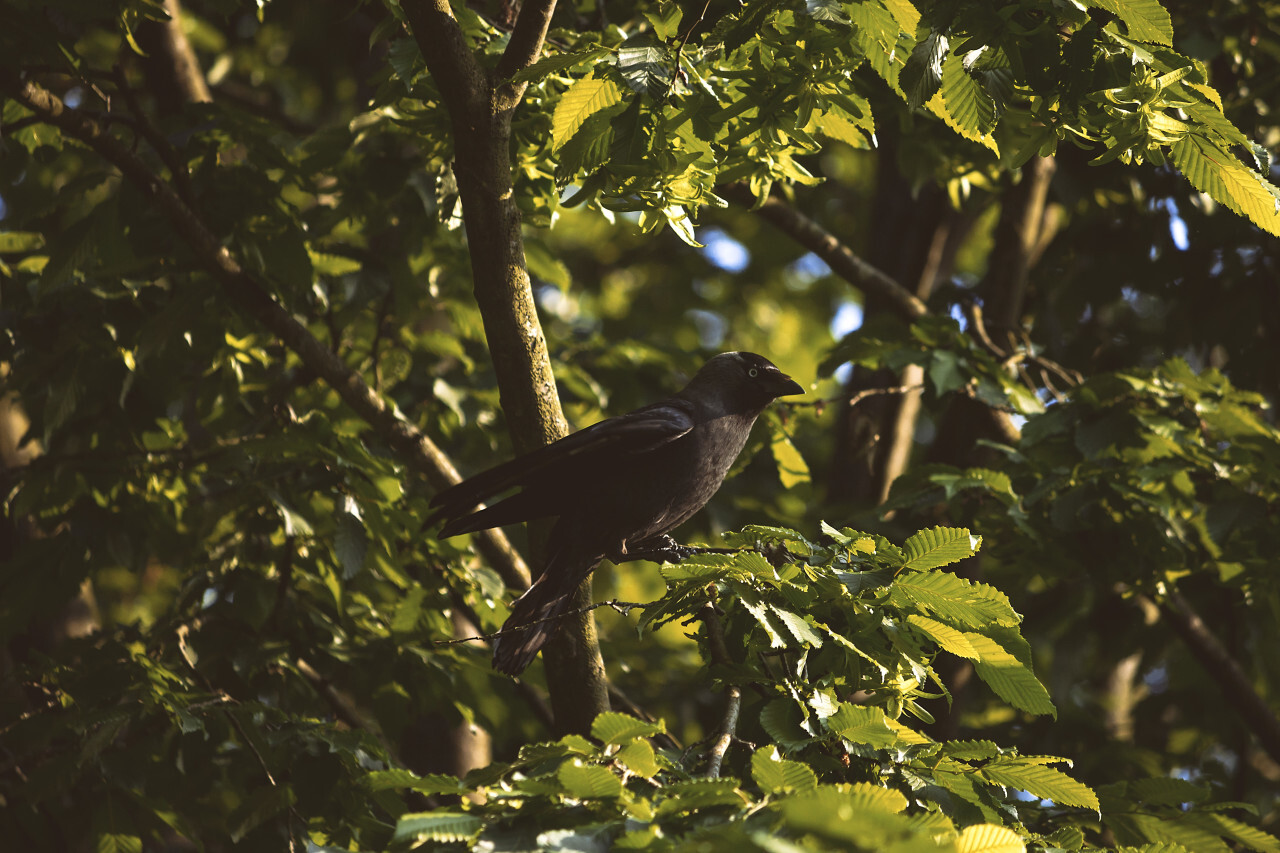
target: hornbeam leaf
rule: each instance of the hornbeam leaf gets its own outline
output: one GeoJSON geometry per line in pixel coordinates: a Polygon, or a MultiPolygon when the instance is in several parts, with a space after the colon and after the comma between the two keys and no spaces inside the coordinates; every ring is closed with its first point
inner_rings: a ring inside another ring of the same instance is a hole
{"type": "Polygon", "coordinates": [[[955,850],[959,853],[1025,853],[1026,848],[1021,836],[1009,828],[990,824],[981,824],[965,827],[956,839],[955,850]]]}
{"type": "Polygon", "coordinates": [[[904,548],[909,558],[903,567],[916,571],[925,571],[954,563],[972,556],[977,552],[981,544],[981,537],[973,535],[965,528],[934,527],[930,529],[919,531],[905,541],[904,548]]]}
{"type": "Polygon", "coordinates": [[[1157,0],[1085,0],[1085,5],[1103,9],[1115,15],[1124,23],[1130,37],[1138,41],[1151,42],[1172,47],[1173,29],[1169,14],[1157,0]]]}
{"type": "Polygon", "coordinates": [[[1271,234],[1280,236],[1280,190],[1257,173],[1244,166],[1232,155],[1198,133],[1189,133],[1172,146],[1172,161],[1194,187],[1235,212],[1246,217],[1271,234]]]}
{"type": "Polygon", "coordinates": [[[612,80],[589,78],[577,82],[564,93],[554,111],[551,130],[553,146],[553,151],[557,151],[568,142],[591,116],[622,101],[622,91],[612,80]]]}
{"type": "Polygon", "coordinates": [[[978,675],[1001,698],[1016,708],[1035,714],[1047,714],[1056,717],[1056,708],[1050,699],[1047,691],[1030,669],[995,641],[980,634],[970,633],[965,636],[981,658],[974,665],[978,675]]]}
{"type": "Polygon", "coordinates": [[[1050,800],[1060,805],[1078,806],[1098,810],[1099,802],[1093,790],[1060,771],[1040,764],[1023,763],[1018,759],[998,759],[983,767],[981,772],[994,783],[1010,788],[1025,791],[1037,797],[1050,800]]]}
{"type": "Polygon", "coordinates": [[[931,616],[954,626],[977,628],[992,625],[1015,626],[1022,620],[1002,592],[989,585],[968,581],[946,572],[923,572],[898,577],[890,589],[890,603],[909,611],[931,616]]]}

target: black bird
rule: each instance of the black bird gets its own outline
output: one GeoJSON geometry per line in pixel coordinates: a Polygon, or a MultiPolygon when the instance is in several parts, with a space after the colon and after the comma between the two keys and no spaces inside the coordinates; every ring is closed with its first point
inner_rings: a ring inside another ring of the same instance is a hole
{"type": "Polygon", "coordinates": [[[514,605],[493,652],[493,667],[506,674],[519,675],[553,635],[573,592],[603,559],[668,547],[673,544],[665,535],[700,510],[716,492],[742,449],[756,419],[774,398],[803,393],[803,388],[764,357],[748,352],[728,352],[711,357],[682,390],[664,400],[600,422],[546,446],[474,476],[435,495],[430,505],[438,508],[426,525],[445,519],[440,538],[547,517],[558,517],[548,539],[546,562],[540,575],[514,605]],[[517,487],[520,491],[474,513],[475,506],[517,487]]]}

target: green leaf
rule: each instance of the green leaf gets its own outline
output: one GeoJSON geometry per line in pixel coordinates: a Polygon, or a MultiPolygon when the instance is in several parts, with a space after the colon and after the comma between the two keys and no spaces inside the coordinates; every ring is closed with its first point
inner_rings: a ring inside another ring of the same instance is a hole
{"type": "Polygon", "coordinates": [[[647,740],[637,739],[627,744],[616,754],[615,759],[632,773],[647,778],[655,776],[661,768],[658,762],[652,745],[647,740]]]}
{"type": "Polygon", "coordinates": [[[649,723],[626,714],[615,712],[605,712],[598,715],[591,725],[591,735],[606,744],[622,744],[639,738],[650,737],[666,730],[661,723],[649,723]]]}
{"type": "Polygon", "coordinates": [[[637,93],[654,96],[659,96],[665,93],[671,84],[674,61],[668,48],[642,44],[631,44],[629,39],[629,46],[624,46],[619,49],[617,58],[619,70],[627,84],[637,93]]]}
{"type": "Polygon", "coordinates": [[[899,81],[910,108],[915,109],[927,103],[941,87],[943,62],[949,47],[949,40],[945,33],[934,29],[929,35],[915,46],[899,76],[899,81]]]}
{"type": "Polygon", "coordinates": [[[755,619],[757,623],[763,628],[769,638],[771,648],[787,648],[787,640],[775,624],[769,606],[752,595],[743,595],[738,599],[742,604],[755,619]]]}
{"type": "Polygon", "coordinates": [[[738,789],[738,783],[731,779],[715,779],[678,782],[667,785],[661,790],[663,798],[656,813],[659,818],[688,813],[718,806],[731,806],[740,807],[748,802],[744,793],[738,789]]]}
{"type": "Polygon", "coordinates": [[[951,758],[961,761],[982,761],[997,757],[1001,752],[999,746],[992,741],[980,740],[967,740],[965,741],[949,741],[944,744],[942,750],[944,754],[951,758]]]}
{"type": "Polygon", "coordinates": [[[98,853],[142,853],[143,847],[141,838],[135,835],[114,833],[104,833],[98,836],[95,848],[98,853]]]}
{"type": "Polygon", "coordinates": [[[805,792],[815,789],[818,784],[817,776],[809,766],[803,763],[779,758],[776,747],[759,748],[752,756],[752,778],[765,793],[772,794],[805,792]]]}
{"type": "Polygon", "coordinates": [[[1008,759],[1000,758],[982,767],[981,772],[994,783],[1010,788],[1027,792],[1041,798],[1051,800],[1060,805],[1079,806],[1097,811],[1099,807],[1098,799],[1093,790],[1062,772],[1050,767],[1016,758],[1008,759]]]}
{"type": "Polygon", "coordinates": [[[979,656],[963,632],[929,618],[915,614],[908,614],[907,622],[921,631],[936,642],[945,650],[960,657],[972,660],[976,660],[979,656]]]}
{"type": "Polygon", "coordinates": [[[419,846],[428,842],[448,843],[467,842],[478,836],[483,826],[483,821],[475,816],[462,813],[443,811],[403,814],[397,822],[392,839],[392,844],[400,846],[419,846]]]}
{"type": "Polygon", "coordinates": [[[546,77],[576,68],[595,64],[599,59],[608,53],[605,47],[597,45],[584,49],[546,56],[524,69],[516,73],[511,79],[515,83],[536,81],[546,77]]]}
{"type": "Polygon", "coordinates": [[[1026,847],[1024,839],[1016,832],[1006,827],[989,824],[980,824],[966,827],[960,832],[955,842],[956,853],[1025,853],[1026,847]]]}
{"type": "Polygon", "coordinates": [[[39,250],[45,246],[44,234],[37,232],[5,231],[0,233],[0,254],[27,252],[39,250]]]}
{"type": "Polygon", "coordinates": [[[787,435],[779,429],[774,432],[771,444],[771,448],[777,467],[779,479],[784,489],[790,489],[799,484],[809,482],[811,478],[809,468],[806,462],[787,435]]]}
{"type": "Polygon", "coordinates": [[[1115,15],[1125,24],[1130,38],[1140,41],[1172,46],[1173,28],[1169,14],[1157,0],[1083,0],[1085,5],[1103,9],[1115,15]]]}
{"type": "Polygon", "coordinates": [[[1219,813],[1202,813],[1198,817],[1213,827],[1222,835],[1252,850],[1268,853],[1280,853],[1280,839],[1264,831],[1219,813]]]}
{"type": "Polygon", "coordinates": [[[563,764],[556,775],[567,793],[575,797],[585,799],[603,799],[616,798],[623,793],[622,781],[609,768],[598,765],[587,765],[578,760],[563,764]]]}
{"type": "MultiPolygon", "coordinates": [[[[343,511],[338,514],[334,543],[335,552],[338,558],[344,579],[349,580],[359,574],[363,569],[368,548],[368,541],[364,525],[359,516],[357,511],[343,511]]],[[[346,500],[349,507],[356,508],[354,500],[348,496],[346,500]]]]}
{"type": "Polygon", "coordinates": [[[797,641],[803,645],[815,648],[821,648],[824,642],[822,638],[802,616],[774,605],[769,605],[770,611],[778,618],[797,641]]]}
{"type": "Polygon", "coordinates": [[[989,625],[1015,626],[1022,620],[1013,609],[1005,595],[989,585],[969,581],[947,572],[923,572],[899,576],[890,587],[890,602],[904,609],[922,613],[963,628],[979,628],[989,625]]]}
{"type": "Polygon", "coordinates": [[[810,736],[801,726],[804,721],[804,716],[794,701],[788,698],[777,698],[766,704],[760,713],[760,724],[775,742],[787,749],[797,748],[810,740],[810,736]]]}
{"type": "Polygon", "coordinates": [[[608,108],[622,104],[622,91],[615,83],[607,79],[588,78],[578,81],[566,91],[557,104],[552,119],[552,150],[557,151],[565,145],[591,116],[608,108]]]}
{"type": "Polygon", "coordinates": [[[899,740],[898,735],[889,727],[884,711],[877,707],[852,705],[843,702],[837,712],[826,719],[824,723],[828,730],[851,742],[881,748],[893,747],[899,740]]]}
{"type": "Polygon", "coordinates": [[[1035,714],[1047,714],[1056,717],[1056,709],[1049,697],[1048,693],[1029,667],[1025,665],[994,640],[976,633],[966,634],[970,643],[981,658],[975,663],[975,672],[1000,697],[1014,707],[1035,714]]]}
{"type": "Polygon", "coordinates": [[[392,769],[369,772],[362,781],[365,788],[373,792],[394,789],[411,789],[428,795],[459,794],[466,791],[466,787],[455,777],[444,774],[428,774],[421,776],[404,769],[392,769]]]}
{"type": "Polygon", "coordinates": [[[915,571],[925,571],[954,563],[972,556],[979,550],[982,540],[980,536],[975,536],[966,528],[937,527],[920,531],[907,539],[903,546],[908,558],[903,567],[915,571]]]}
{"type": "Polygon", "coordinates": [[[1190,133],[1174,144],[1171,151],[1173,163],[1193,186],[1238,214],[1246,217],[1270,234],[1280,236],[1280,190],[1201,134],[1190,133]]]}

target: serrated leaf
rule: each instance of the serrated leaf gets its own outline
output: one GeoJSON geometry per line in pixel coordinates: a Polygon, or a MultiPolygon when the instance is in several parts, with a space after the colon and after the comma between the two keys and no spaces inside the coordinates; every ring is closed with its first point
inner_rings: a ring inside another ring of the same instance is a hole
{"type": "Polygon", "coordinates": [[[1015,626],[1022,620],[1002,592],[988,585],[969,581],[947,572],[925,572],[899,576],[890,587],[890,602],[894,605],[945,621],[955,626],[979,628],[989,625],[1015,626]]]}
{"type": "Polygon", "coordinates": [[[972,556],[980,549],[982,538],[972,534],[965,528],[934,527],[930,529],[920,531],[907,539],[903,546],[908,558],[903,567],[915,571],[925,571],[954,563],[972,556]]]}
{"type": "Polygon", "coordinates": [[[883,5],[890,13],[903,31],[913,33],[919,25],[921,14],[909,0],[883,0],[883,5]]]}
{"type": "Polygon", "coordinates": [[[1268,853],[1280,853],[1280,839],[1262,830],[1219,813],[1200,813],[1199,818],[1211,825],[1221,834],[1252,850],[1268,853]]]}
{"type": "Polygon", "coordinates": [[[973,633],[966,635],[970,643],[980,657],[974,664],[976,673],[999,697],[1016,708],[1035,714],[1046,714],[1056,717],[1056,708],[1051,701],[1047,691],[1030,669],[995,641],[980,634],[973,633]]]}
{"type": "Polygon", "coordinates": [[[897,733],[891,729],[883,710],[876,707],[858,706],[845,703],[832,715],[823,722],[828,730],[851,742],[881,748],[893,747],[900,739],[897,733]]]}
{"type": "Polygon", "coordinates": [[[622,781],[609,768],[598,765],[587,765],[576,760],[562,765],[557,773],[557,777],[566,792],[572,796],[584,799],[601,799],[616,798],[623,793],[622,781]]]}
{"type": "Polygon", "coordinates": [[[721,806],[743,806],[747,801],[746,796],[738,789],[736,781],[731,779],[716,779],[714,780],[698,780],[679,782],[667,785],[662,789],[663,799],[657,810],[657,817],[665,817],[677,814],[685,814],[707,808],[721,806]]]}
{"type": "Polygon", "coordinates": [[[927,103],[941,89],[943,62],[949,47],[949,40],[945,33],[933,29],[929,35],[915,46],[899,76],[898,81],[904,93],[909,107],[915,109],[927,103]]]}
{"type": "Polygon", "coordinates": [[[620,744],[640,738],[649,737],[664,731],[663,724],[646,722],[626,714],[615,712],[603,712],[596,717],[591,726],[591,735],[606,744],[620,744]]]}
{"type": "Polygon", "coordinates": [[[964,741],[949,741],[943,744],[942,750],[945,755],[951,758],[962,761],[978,761],[987,760],[999,756],[1001,751],[998,745],[991,741],[983,740],[968,740],[964,741]]]}
{"type": "Polygon", "coordinates": [[[98,835],[95,847],[97,853],[142,853],[143,845],[140,836],[118,833],[103,833],[98,835]]]}
{"type": "Polygon", "coordinates": [[[972,660],[976,660],[979,656],[963,632],[929,618],[915,614],[908,614],[907,622],[923,632],[945,650],[960,657],[972,660]]]}
{"type": "Polygon", "coordinates": [[[554,111],[551,130],[553,151],[557,151],[565,145],[591,116],[622,102],[622,91],[615,83],[607,79],[588,78],[577,82],[563,94],[554,111]]]}
{"type": "Polygon", "coordinates": [[[604,46],[594,46],[586,49],[546,56],[511,77],[512,82],[531,82],[578,67],[592,65],[608,52],[604,46]]]}
{"type": "Polygon", "coordinates": [[[631,741],[616,754],[615,759],[631,772],[645,778],[651,778],[659,772],[660,768],[652,745],[647,740],[640,739],[631,741]]]}
{"type": "Polygon", "coordinates": [[[663,95],[671,84],[674,62],[667,48],[642,44],[621,47],[618,51],[617,58],[618,68],[627,84],[637,93],[658,96],[663,95]]]}
{"type": "Polygon", "coordinates": [[[810,482],[810,472],[807,463],[786,434],[779,429],[773,435],[771,443],[771,450],[775,460],[780,481],[784,489],[790,489],[799,484],[810,482]]]}
{"type": "Polygon", "coordinates": [[[1280,236],[1280,190],[1199,133],[1190,133],[1172,145],[1171,156],[1174,164],[1194,187],[1238,214],[1246,217],[1269,233],[1280,236]]]}
{"type": "Polygon", "coordinates": [[[364,787],[371,791],[377,791],[395,789],[411,789],[428,795],[457,794],[464,792],[466,788],[457,777],[444,774],[428,774],[420,776],[403,768],[369,772],[362,780],[364,787]]]}
{"type": "Polygon", "coordinates": [[[1099,807],[1098,799],[1093,790],[1059,770],[1037,763],[1029,763],[1016,759],[998,759],[984,766],[980,772],[993,782],[1008,788],[1024,791],[1041,798],[1051,800],[1060,805],[1079,806],[1097,811],[1099,807]]]}
{"type": "Polygon", "coordinates": [[[950,53],[943,64],[941,86],[938,92],[929,99],[927,107],[965,139],[981,144],[999,156],[998,146],[991,134],[996,124],[997,113],[995,101],[965,68],[963,58],[950,53]]]}
{"type": "Polygon", "coordinates": [[[438,811],[403,815],[398,820],[392,838],[392,844],[398,846],[416,846],[429,842],[453,843],[469,841],[478,835],[483,826],[483,820],[472,815],[460,813],[438,811]]]}
{"type": "Polygon", "coordinates": [[[1168,777],[1154,777],[1138,780],[1128,783],[1127,793],[1132,797],[1151,805],[1162,805],[1179,806],[1185,803],[1201,803],[1211,795],[1209,790],[1186,780],[1168,777]]]}
{"type": "Polygon", "coordinates": [[[787,629],[796,640],[802,644],[815,648],[820,648],[823,644],[823,639],[805,619],[800,615],[773,605],[769,605],[769,609],[787,629]]]}
{"type": "Polygon", "coordinates": [[[768,606],[760,601],[742,597],[738,599],[764,630],[769,638],[771,648],[786,648],[787,641],[779,629],[774,623],[774,619],[768,606]]]}
{"type": "Polygon", "coordinates": [[[1169,13],[1165,9],[1157,0],[1084,0],[1085,5],[1103,9],[1115,15],[1124,23],[1130,38],[1140,41],[1172,46],[1173,28],[1169,13]]]}
{"type": "Polygon", "coordinates": [[[811,738],[801,727],[804,719],[800,710],[792,700],[785,698],[778,698],[766,704],[760,713],[760,724],[775,742],[788,749],[801,746],[811,738]]]}
{"type": "Polygon", "coordinates": [[[766,794],[793,793],[801,793],[815,789],[818,784],[817,776],[809,766],[803,763],[779,758],[775,747],[768,747],[757,750],[752,757],[752,778],[766,794]]]}
{"type": "Polygon", "coordinates": [[[990,824],[965,826],[956,839],[956,853],[1025,853],[1026,847],[1022,837],[1009,828],[990,824]]]}

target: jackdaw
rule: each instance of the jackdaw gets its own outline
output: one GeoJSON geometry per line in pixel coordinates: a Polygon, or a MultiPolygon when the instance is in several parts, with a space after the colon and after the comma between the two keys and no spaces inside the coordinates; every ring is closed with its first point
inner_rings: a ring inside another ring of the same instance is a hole
{"type": "Polygon", "coordinates": [[[470,478],[435,495],[430,505],[438,508],[426,525],[445,520],[440,538],[542,518],[557,517],[548,539],[543,571],[514,605],[493,650],[493,668],[513,676],[522,672],[553,635],[574,591],[602,560],[667,548],[674,544],[666,534],[695,514],[715,494],[741,450],[756,419],[774,398],[804,393],[803,388],[761,355],[731,351],[710,358],[682,390],[661,401],[603,421],[470,478]],[[520,490],[474,513],[478,504],[516,488],[520,490]]]}

